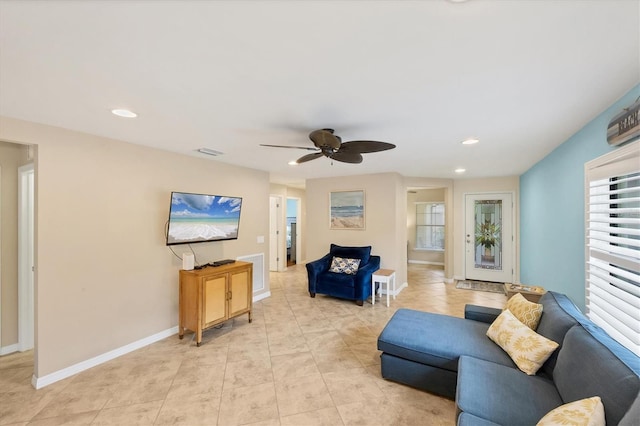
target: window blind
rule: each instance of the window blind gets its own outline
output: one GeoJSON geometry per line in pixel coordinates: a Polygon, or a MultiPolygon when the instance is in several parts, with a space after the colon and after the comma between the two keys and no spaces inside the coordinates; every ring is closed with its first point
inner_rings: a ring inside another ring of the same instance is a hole
{"type": "Polygon", "coordinates": [[[608,332],[611,336],[636,354],[640,356],[640,140],[590,162],[585,165],[586,192],[586,300],[587,316],[593,321],[608,332]]]}

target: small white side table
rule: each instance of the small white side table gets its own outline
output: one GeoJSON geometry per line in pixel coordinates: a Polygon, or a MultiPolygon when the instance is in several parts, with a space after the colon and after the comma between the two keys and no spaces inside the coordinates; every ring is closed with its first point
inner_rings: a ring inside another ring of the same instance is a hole
{"type": "Polygon", "coordinates": [[[391,292],[390,287],[393,286],[393,298],[395,301],[396,297],[395,271],[390,269],[380,269],[373,273],[372,278],[372,305],[375,304],[375,284],[380,282],[380,290],[382,290],[383,284],[386,284],[387,306],[389,308],[389,293],[391,292]]]}

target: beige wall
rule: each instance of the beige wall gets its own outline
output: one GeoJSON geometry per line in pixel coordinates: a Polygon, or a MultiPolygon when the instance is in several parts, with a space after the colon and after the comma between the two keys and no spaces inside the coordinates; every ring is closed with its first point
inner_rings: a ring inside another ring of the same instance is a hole
{"type": "Polygon", "coordinates": [[[416,250],[416,204],[423,202],[445,202],[445,188],[439,188],[437,189],[416,189],[407,192],[407,225],[408,247],[408,258],[409,262],[437,264],[444,264],[444,251],[424,250],[416,250]]]}
{"type": "Polygon", "coordinates": [[[349,246],[372,246],[372,254],[381,256],[381,267],[396,270],[396,279],[399,284],[407,282],[406,263],[406,196],[401,175],[393,173],[378,174],[308,180],[306,184],[307,214],[307,236],[306,241],[307,261],[318,259],[327,253],[331,243],[349,246]],[[329,197],[330,191],[365,190],[365,218],[366,222],[364,230],[329,230],[329,197]]]}
{"type": "Polygon", "coordinates": [[[454,181],[453,198],[453,213],[454,233],[453,250],[454,278],[459,279],[465,279],[465,251],[465,217],[465,195],[475,193],[508,192],[513,193],[514,210],[515,248],[514,258],[515,272],[514,276],[516,282],[519,282],[519,243],[520,239],[519,208],[519,176],[511,176],[509,177],[502,177],[479,179],[460,179],[454,181]]]}
{"type": "MultiPolygon", "coordinates": [[[[62,129],[0,117],[0,139],[38,145],[36,168],[36,376],[41,377],[176,326],[178,321],[178,271],[182,264],[165,245],[164,236],[171,190],[244,197],[238,240],[192,245],[200,263],[250,254],[263,253],[268,263],[269,195],[268,173],[232,166],[221,162],[180,155],[62,129]],[[265,236],[265,244],[257,243],[257,236],[265,236]]],[[[174,245],[179,256],[189,249],[174,245]]],[[[270,291],[267,273],[264,293],[270,291]]]]}
{"type": "Polygon", "coordinates": [[[18,343],[18,168],[23,165],[28,164],[27,153],[27,146],[4,142],[0,141],[0,236],[0,326],[0,353],[4,352],[2,349],[18,343]]]}

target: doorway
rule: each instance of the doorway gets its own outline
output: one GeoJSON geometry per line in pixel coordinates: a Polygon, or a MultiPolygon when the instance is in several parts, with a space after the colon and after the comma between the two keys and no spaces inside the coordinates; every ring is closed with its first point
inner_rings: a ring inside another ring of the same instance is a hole
{"type": "Polygon", "coordinates": [[[299,212],[300,200],[296,198],[287,198],[286,221],[287,254],[287,267],[295,265],[300,257],[299,252],[299,212]]]}
{"type": "Polygon", "coordinates": [[[272,195],[270,198],[270,211],[269,216],[270,220],[269,243],[270,254],[269,257],[269,271],[280,271],[284,269],[283,264],[283,258],[280,254],[282,243],[281,221],[282,215],[282,196],[272,195]]]}
{"type": "Polygon", "coordinates": [[[35,177],[33,163],[18,168],[18,298],[18,351],[26,351],[34,348],[34,218],[34,201],[35,177]]]}
{"type": "Polygon", "coordinates": [[[478,194],[465,194],[465,279],[496,282],[513,282],[514,270],[513,266],[514,258],[514,218],[513,193],[480,193],[478,194]]]}

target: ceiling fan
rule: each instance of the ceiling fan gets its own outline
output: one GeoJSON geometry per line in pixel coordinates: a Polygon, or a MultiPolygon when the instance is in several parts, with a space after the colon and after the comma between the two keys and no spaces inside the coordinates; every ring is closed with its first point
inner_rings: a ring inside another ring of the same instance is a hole
{"type": "Polygon", "coordinates": [[[363,158],[361,154],[368,153],[378,152],[392,149],[397,147],[393,144],[385,142],[363,140],[343,142],[340,137],[334,134],[334,129],[325,128],[312,131],[309,135],[309,139],[313,142],[316,148],[307,147],[276,145],[262,144],[259,146],[282,148],[288,148],[308,150],[315,152],[301,157],[295,162],[299,164],[324,156],[337,161],[356,164],[362,162],[363,158]]]}

